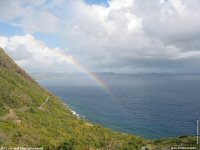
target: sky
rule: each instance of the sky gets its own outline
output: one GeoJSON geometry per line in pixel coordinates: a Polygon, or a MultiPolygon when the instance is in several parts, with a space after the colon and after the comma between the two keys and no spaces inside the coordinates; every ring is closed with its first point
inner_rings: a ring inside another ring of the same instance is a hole
{"type": "Polygon", "coordinates": [[[24,69],[29,72],[81,72],[79,65],[93,72],[139,73],[143,72],[152,73],[200,73],[200,1],[198,0],[107,0],[19,0],[15,1],[11,0],[0,0],[0,47],[4,48],[7,54],[19,65],[24,69]]]}

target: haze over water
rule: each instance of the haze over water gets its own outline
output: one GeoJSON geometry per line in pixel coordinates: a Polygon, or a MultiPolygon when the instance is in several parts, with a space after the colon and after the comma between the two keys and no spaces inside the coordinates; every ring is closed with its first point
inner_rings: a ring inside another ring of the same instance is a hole
{"type": "Polygon", "coordinates": [[[85,75],[74,74],[61,76],[39,80],[40,84],[58,96],[76,112],[90,121],[113,129],[119,131],[131,133],[148,138],[152,139],[164,137],[170,137],[184,135],[196,135],[196,121],[199,117],[200,111],[200,76],[196,75],[128,75],[106,74],[99,75],[109,86],[114,97],[110,95],[99,87],[85,75]]]}

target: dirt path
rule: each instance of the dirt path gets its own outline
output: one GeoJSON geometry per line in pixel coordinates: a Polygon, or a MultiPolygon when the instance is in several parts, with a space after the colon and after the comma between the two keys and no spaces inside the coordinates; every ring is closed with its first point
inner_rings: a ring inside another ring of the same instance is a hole
{"type": "Polygon", "coordinates": [[[44,103],[40,106],[39,105],[39,109],[44,109],[45,104],[48,102],[49,98],[49,96],[48,96],[44,103]]]}

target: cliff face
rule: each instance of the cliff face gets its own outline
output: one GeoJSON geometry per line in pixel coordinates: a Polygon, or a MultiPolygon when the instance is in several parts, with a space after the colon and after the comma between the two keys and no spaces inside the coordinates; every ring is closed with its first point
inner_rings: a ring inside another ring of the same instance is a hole
{"type": "Polygon", "coordinates": [[[38,147],[43,146],[52,149],[59,149],[63,148],[68,149],[99,149],[97,148],[106,149],[141,149],[141,147],[145,145],[146,141],[142,138],[127,134],[114,132],[110,130],[97,125],[93,125],[83,120],[78,119],[74,116],[71,113],[62,103],[58,98],[39,86],[27,73],[18,66],[15,63],[10,57],[6,55],[4,51],[0,47],[0,146],[10,147],[13,146],[21,146],[38,147]]]}

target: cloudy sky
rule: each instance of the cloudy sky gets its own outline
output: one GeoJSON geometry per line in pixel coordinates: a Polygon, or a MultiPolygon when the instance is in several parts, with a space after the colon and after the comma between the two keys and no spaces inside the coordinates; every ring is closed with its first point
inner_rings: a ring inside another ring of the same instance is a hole
{"type": "Polygon", "coordinates": [[[46,71],[57,72],[78,72],[77,63],[95,72],[115,72],[126,73],[149,72],[198,73],[200,73],[200,1],[198,0],[102,0],[14,0],[0,0],[0,46],[22,67],[29,72],[42,72],[46,71]]]}

